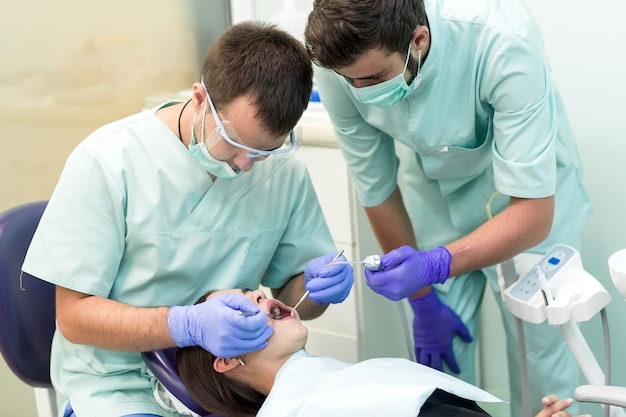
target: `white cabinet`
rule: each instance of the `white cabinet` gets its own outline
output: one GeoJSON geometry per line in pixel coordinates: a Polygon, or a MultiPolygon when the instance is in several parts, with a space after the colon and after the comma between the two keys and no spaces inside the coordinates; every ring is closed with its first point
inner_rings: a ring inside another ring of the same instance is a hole
{"type": "MultiPolygon", "coordinates": [[[[344,303],[329,306],[328,310],[319,318],[305,323],[309,330],[309,341],[306,348],[310,353],[331,356],[347,361],[352,362],[374,357],[410,357],[401,323],[399,306],[405,305],[390,301],[370,290],[365,281],[362,266],[355,267],[355,284],[351,293],[344,303]]],[[[359,260],[368,255],[381,253],[364,211],[358,202],[348,175],[347,168],[337,144],[334,140],[331,126],[322,122],[308,123],[306,114],[301,124],[303,131],[303,145],[297,155],[306,162],[333,238],[338,248],[344,249],[346,257],[350,260],[359,260]]]]}

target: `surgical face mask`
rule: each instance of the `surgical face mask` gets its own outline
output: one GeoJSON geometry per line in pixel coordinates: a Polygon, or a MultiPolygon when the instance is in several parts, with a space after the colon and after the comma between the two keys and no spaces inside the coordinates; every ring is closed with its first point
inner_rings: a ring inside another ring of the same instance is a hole
{"type": "Polygon", "coordinates": [[[359,102],[366,104],[372,104],[382,108],[385,108],[397,103],[404,99],[408,93],[414,91],[419,85],[421,81],[421,49],[418,53],[418,66],[417,75],[409,87],[404,76],[409,61],[411,45],[409,45],[409,49],[407,55],[404,67],[401,73],[391,79],[370,86],[358,87],[350,86],[354,95],[359,102]]]}
{"type": "MultiPolygon", "coordinates": [[[[189,150],[192,156],[203,168],[207,172],[217,178],[226,179],[231,179],[237,176],[241,172],[240,170],[234,171],[227,162],[218,160],[213,157],[208,150],[204,142],[198,143],[197,142],[195,137],[194,128],[196,116],[195,114],[191,126],[191,138],[189,148],[189,150]]],[[[201,130],[203,132],[200,134],[204,135],[204,117],[201,130]]]]}

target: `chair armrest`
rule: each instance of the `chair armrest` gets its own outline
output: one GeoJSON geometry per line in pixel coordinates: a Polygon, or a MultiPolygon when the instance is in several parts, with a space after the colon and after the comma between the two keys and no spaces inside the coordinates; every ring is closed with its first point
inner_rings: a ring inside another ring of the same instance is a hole
{"type": "Polygon", "coordinates": [[[575,400],[582,402],[587,402],[596,403],[626,407],[626,387],[595,385],[583,385],[576,388],[575,393],[575,400]]]}

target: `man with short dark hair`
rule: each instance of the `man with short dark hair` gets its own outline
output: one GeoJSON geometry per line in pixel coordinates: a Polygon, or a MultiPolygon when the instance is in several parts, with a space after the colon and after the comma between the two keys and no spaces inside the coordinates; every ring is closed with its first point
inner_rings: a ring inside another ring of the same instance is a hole
{"type": "MultiPolygon", "coordinates": [[[[407,298],[414,312],[415,351],[418,362],[456,373],[467,382],[476,383],[474,342],[483,294],[487,281],[501,302],[499,281],[504,286],[517,278],[516,272],[497,276],[495,264],[516,265],[517,274],[524,275],[556,242],[580,247],[580,232],[591,211],[590,200],[582,185],[578,151],[560,96],[552,80],[540,30],[524,2],[517,0],[316,0],[305,30],[305,42],[311,59],[322,68],[315,73],[321,100],[329,114],[359,196],[383,250],[382,271],[365,271],[368,286],[378,293],[393,300],[407,298]]],[[[569,398],[578,381],[577,365],[557,329],[525,323],[532,405],[539,404],[542,394],[550,392],[569,398]]],[[[508,338],[512,416],[522,412],[514,317],[500,304],[508,338]]]]}
{"type": "Polygon", "coordinates": [[[162,409],[152,395],[153,378],[148,372],[139,352],[178,346],[199,346],[227,358],[263,348],[273,331],[265,313],[244,297],[226,297],[200,306],[192,305],[198,294],[214,288],[257,288],[261,283],[283,302],[293,306],[307,290],[311,292],[298,311],[303,318],[317,318],[329,304],[341,302],[348,296],[353,280],[352,269],[344,265],[326,266],[336,251],[304,163],[293,155],[300,143],[300,134],[293,129],[307,106],[312,87],[312,65],[301,42],[270,25],[247,22],[231,26],[212,44],[204,60],[201,80],[193,84],[191,99],[185,103],[169,102],[107,125],[95,131],[72,152],[36,231],[22,270],[56,285],[57,329],[52,346],[51,375],[61,416],[174,416],[173,412],[162,409]]]}

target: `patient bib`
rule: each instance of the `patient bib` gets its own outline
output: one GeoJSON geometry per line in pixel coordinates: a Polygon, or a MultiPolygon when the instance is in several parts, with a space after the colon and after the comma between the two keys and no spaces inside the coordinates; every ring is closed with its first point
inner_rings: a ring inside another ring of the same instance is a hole
{"type": "Polygon", "coordinates": [[[334,417],[344,417],[348,415],[363,417],[416,417],[424,403],[437,388],[470,400],[489,402],[498,402],[502,400],[478,388],[444,373],[405,359],[393,358],[370,359],[356,364],[351,364],[332,358],[320,356],[311,356],[302,350],[293,355],[279,371],[271,392],[257,416],[258,417],[311,417],[315,416],[334,417]]]}

